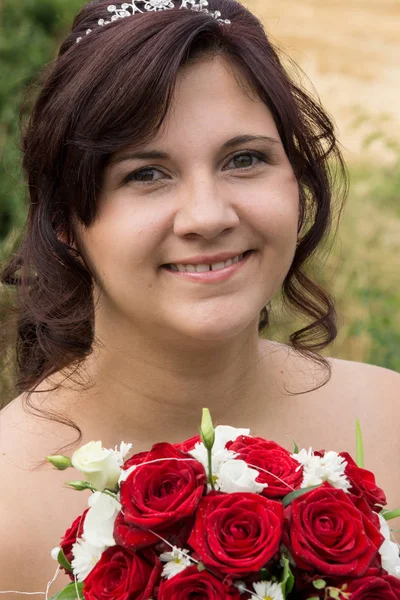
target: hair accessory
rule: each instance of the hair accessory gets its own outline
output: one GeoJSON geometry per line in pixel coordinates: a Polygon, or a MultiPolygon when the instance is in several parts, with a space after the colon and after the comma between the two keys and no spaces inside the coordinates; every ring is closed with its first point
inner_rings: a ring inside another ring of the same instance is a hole
{"type": "MultiPolygon", "coordinates": [[[[108,25],[117,20],[135,15],[137,13],[142,13],[146,11],[156,11],[167,10],[175,7],[173,0],[132,0],[132,2],[122,4],[118,7],[115,5],[108,5],[107,10],[112,13],[111,20],[99,19],[98,24],[100,26],[108,25]],[[140,10],[139,5],[144,5],[140,10]]],[[[232,22],[226,19],[222,19],[220,11],[211,11],[206,8],[208,5],[208,0],[180,0],[181,4],[180,9],[185,8],[191,10],[208,14],[219,22],[227,24],[232,22]]],[[[86,35],[91,33],[93,29],[87,29],[86,35]]],[[[78,37],[76,41],[78,43],[84,38],[78,37]]]]}

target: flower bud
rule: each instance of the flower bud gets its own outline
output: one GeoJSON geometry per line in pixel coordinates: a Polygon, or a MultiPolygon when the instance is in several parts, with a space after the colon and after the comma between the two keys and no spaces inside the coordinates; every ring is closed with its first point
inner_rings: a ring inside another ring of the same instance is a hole
{"type": "Polygon", "coordinates": [[[67,485],[78,491],[83,491],[87,489],[92,490],[93,490],[93,486],[89,483],[85,481],[74,481],[70,482],[66,482],[66,486],[67,485]]]}
{"type": "Polygon", "coordinates": [[[60,547],[56,547],[51,550],[51,556],[53,560],[58,561],[58,557],[61,549],[60,547]]]}
{"type": "Polygon", "coordinates": [[[209,409],[203,407],[202,416],[202,420],[200,430],[201,439],[203,443],[207,450],[211,450],[214,444],[215,440],[215,433],[210,413],[209,409]]]}
{"type": "Polygon", "coordinates": [[[67,457],[62,455],[52,455],[45,458],[49,462],[60,471],[65,470],[70,467],[72,466],[71,460],[67,457]]]}

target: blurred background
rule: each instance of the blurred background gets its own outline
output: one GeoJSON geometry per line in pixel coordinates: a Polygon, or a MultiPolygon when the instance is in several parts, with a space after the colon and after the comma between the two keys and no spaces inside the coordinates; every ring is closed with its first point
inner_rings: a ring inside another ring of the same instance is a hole
{"type": "MultiPolygon", "coordinates": [[[[328,256],[324,252],[314,267],[315,275],[336,299],[339,316],[339,335],[335,342],[324,351],[324,355],[383,366],[400,372],[400,27],[400,0],[283,0],[277,3],[266,0],[245,0],[244,4],[262,20],[271,39],[280,49],[290,71],[293,67],[286,55],[295,61],[304,72],[302,83],[325,107],[335,122],[351,177],[350,193],[336,239],[328,240],[327,248],[333,246],[328,256]]],[[[27,212],[25,188],[20,168],[19,137],[19,113],[23,95],[44,65],[54,57],[61,40],[84,0],[0,0],[0,264],[11,253],[23,226],[27,212]]],[[[277,297],[272,303],[271,324],[268,337],[287,343],[288,335],[305,324],[286,312],[277,297]]],[[[14,397],[13,368],[3,368],[0,377],[0,406],[14,397]]],[[[33,101],[36,91],[34,86],[30,91],[27,106],[33,101]]],[[[0,301],[0,330],[5,308],[0,301]]],[[[0,372],[7,358],[12,360],[12,355],[0,358],[0,372]]]]}

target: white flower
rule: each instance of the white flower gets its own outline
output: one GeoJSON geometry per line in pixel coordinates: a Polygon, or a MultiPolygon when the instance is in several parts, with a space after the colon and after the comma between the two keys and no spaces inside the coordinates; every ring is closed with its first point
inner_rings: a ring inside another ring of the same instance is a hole
{"type": "Polygon", "coordinates": [[[326,452],[323,457],[315,456],[311,448],[308,451],[302,449],[299,453],[290,455],[303,466],[303,480],[300,488],[305,488],[321,484],[325,481],[329,482],[333,487],[343,489],[346,493],[351,488],[351,484],[344,472],[347,465],[347,461],[337,453],[333,451],[326,452]]]}
{"type": "Polygon", "coordinates": [[[172,552],[165,552],[160,555],[160,560],[167,563],[164,566],[162,573],[162,576],[169,579],[174,576],[186,569],[192,563],[188,555],[188,550],[184,550],[174,546],[172,552]]]}
{"type": "Polygon", "coordinates": [[[83,582],[98,562],[103,552],[107,548],[94,546],[82,538],[80,537],[72,547],[72,550],[74,557],[71,564],[74,574],[79,582],[83,582]]]}
{"type": "Polygon", "coordinates": [[[229,426],[217,426],[215,429],[215,440],[213,448],[213,451],[218,452],[225,449],[226,444],[230,441],[234,441],[240,436],[249,436],[250,432],[250,429],[244,428],[236,428],[229,426]]]}
{"type": "Polygon", "coordinates": [[[218,474],[215,487],[225,493],[246,492],[257,493],[261,493],[267,484],[258,483],[256,480],[259,475],[258,471],[249,467],[245,461],[241,460],[229,460],[222,464],[218,474]]]}
{"type": "Polygon", "coordinates": [[[113,537],[114,524],[121,507],[119,502],[107,494],[100,492],[96,492],[90,496],[88,503],[89,507],[84,523],[83,536],[85,540],[94,546],[101,547],[110,547],[115,545],[115,541],[113,537]]]}
{"type": "Polygon", "coordinates": [[[381,514],[378,514],[380,525],[380,530],[385,539],[379,550],[382,562],[382,567],[391,575],[400,578],[400,566],[399,545],[390,539],[391,535],[390,528],[387,522],[381,514]]]}
{"type": "Polygon", "coordinates": [[[252,585],[257,595],[251,595],[251,600],[257,600],[261,598],[264,600],[285,600],[282,591],[282,585],[279,583],[273,583],[266,581],[262,581],[252,585]]]}
{"type": "Polygon", "coordinates": [[[116,445],[114,451],[114,453],[117,459],[119,465],[121,468],[124,463],[126,457],[129,453],[132,447],[132,444],[130,443],[121,442],[119,450],[118,450],[116,445]]]}
{"type": "MultiPolygon", "coordinates": [[[[243,435],[248,436],[251,430],[247,429],[239,429],[228,426],[217,426],[215,429],[215,441],[212,450],[212,469],[213,480],[218,490],[220,487],[219,480],[222,467],[228,462],[242,462],[234,460],[238,453],[226,449],[225,446],[230,441],[235,441],[239,436],[243,435]]],[[[193,450],[189,451],[190,455],[197,460],[202,463],[207,475],[208,473],[208,455],[207,450],[203,443],[197,442],[193,450]]],[[[226,483],[230,476],[233,477],[233,469],[226,470],[222,480],[226,483]]],[[[248,490],[241,489],[240,491],[254,491],[254,484],[248,484],[253,486],[248,490]]],[[[248,471],[254,471],[256,477],[260,474],[247,466],[248,471]]],[[[252,481],[253,476],[248,472],[248,482],[252,481]]],[[[235,470],[236,476],[239,476],[239,470],[235,470]]],[[[210,492],[211,488],[209,483],[208,489],[210,492]]],[[[242,468],[241,474],[244,473],[242,468]]]]}
{"type": "Polygon", "coordinates": [[[91,441],[76,451],[73,455],[71,461],[73,466],[78,470],[83,473],[87,481],[94,486],[97,490],[102,491],[105,489],[115,490],[117,486],[123,460],[122,456],[128,446],[122,442],[120,450],[105,449],[100,441],[95,442],[91,441]]]}

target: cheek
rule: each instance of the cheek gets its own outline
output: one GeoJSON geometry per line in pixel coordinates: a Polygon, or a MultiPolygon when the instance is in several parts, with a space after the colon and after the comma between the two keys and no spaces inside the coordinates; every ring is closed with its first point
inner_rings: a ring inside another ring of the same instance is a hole
{"type": "Polygon", "coordinates": [[[292,251],[292,245],[296,246],[299,215],[299,191],[298,184],[294,176],[288,175],[284,177],[275,176],[275,181],[269,181],[270,185],[264,186],[262,190],[258,190],[253,196],[248,205],[248,209],[251,221],[254,227],[262,237],[266,243],[279,246],[281,250],[292,251]]]}
{"type": "Polygon", "coordinates": [[[167,230],[164,216],[161,212],[153,209],[142,210],[138,207],[130,207],[129,210],[117,210],[107,215],[103,213],[102,219],[97,222],[86,235],[84,243],[91,261],[97,272],[111,278],[117,273],[131,271],[145,262],[157,263],[160,246],[167,230]]]}

